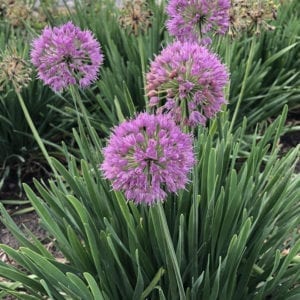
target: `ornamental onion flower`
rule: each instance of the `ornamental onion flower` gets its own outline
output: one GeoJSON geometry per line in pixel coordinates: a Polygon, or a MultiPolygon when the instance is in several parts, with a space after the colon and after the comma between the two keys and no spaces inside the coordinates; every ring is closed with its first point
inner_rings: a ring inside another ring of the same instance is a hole
{"type": "Polygon", "coordinates": [[[214,33],[223,34],[227,31],[229,24],[229,16],[230,0],[169,0],[167,11],[169,18],[167,22],[167,27],[171,35],[175,36],[178,40],[183,41],[189,40],[190,41],[202,41],[205,45],[210,39],[206,37],[209,32],[214,33]]]}
{"type": "Polygon", "coordinates": [[[152,61],[149,72],[146,75],[146,92],[149,97],[149,106],[155,108],[157,113],[170,113],[178,124],[184,125],[195,126],[199,124],[205,125],[207,119],[212,118],[221,108],[222,104],[226,103],[224,96],[224,88],[228,80],[228,74],[226,69],[217,56],[204,47],[197,43],[177,41],[169,45],[152,61]]]}
{"type": "Polygon", "coordinates": [[[40,37],[36,38],[32,43],[31,60],[33,64],[38,70],[38,77],[42,80],[54,90],[58,92],[71,85],[79,84],[82,88],[89,86],[97,77],[100,65],[103,63],[103,57],[100,45],[91,32],[87,30],[82,30],[74,25],[70,22],[55,28],[46,27],[43,31],[40,37]]]}
{"type": "Polygon", "coordinates": [[[132,200],[136,203],[144,203],[150,205],[158,201],[163,201],[166,197],[168,192],[174,192],[184,188],[188,180],[188,175],[194,163],[194,156],[191,136],[182,132],[172,119],[166,115],[151,115],[147,113],[141,113],[134,119],[126,121],[115,128],[107,146],[103,149],[104,160],[100,168],[104,172],[104,177],[112,181],[112,186],[114,190],[124,191],[127,200],[132,200]]]}

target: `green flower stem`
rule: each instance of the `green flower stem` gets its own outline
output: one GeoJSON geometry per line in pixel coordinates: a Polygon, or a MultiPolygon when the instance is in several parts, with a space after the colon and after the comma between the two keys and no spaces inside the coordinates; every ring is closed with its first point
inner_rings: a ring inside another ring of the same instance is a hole
{"type": "Polygon", "coordinates": [[[78,90],[76,86],[72,85],[71,85],[69,89],[70,93],[72,97],[77,114],[78,124],[80,127],[82,124],[80,118],[79,112],[77,106],[78,104],[79,108],[79,109],[82,114],[86,125],[92,139],[95,145],[97,145],[99,144],[99,140],[97,136],[96,135],[95,131],[92,126],[86,109],[84,105],[81,100],[81,97],[78,90]]]}
{"type": "Polygon", "coordinates": [[[20,104],[24,114],[26,120],[38,145],[40,148],[44,156],[56,177],[58,176],[58,175],[53,165],[49,155],[41,138],[31,118],[23,98],[15,85],[14,86],[15,90],[20,104]]]}
{"type": "Polygon", "coordinates": [[[187,98],[183,99],[182,99],[181,103],[180,107],[181,105],[182,116],[182,120],[180,124],[182,126],[180,126],[183,132],[185,133],[189,133],[190,127],[183,123],[187,120],[188,120],[189,115],[188,114],[188,103],[189,99],[185,99],[187,98]]]}
{"type": "Polygon", "coordinates": [[[256,38],[257,37],[253,36],[251,42],[251,44],[245,72],[242,84],[241,90],[239,96],[234,112],[231,122],[230,129],[230,131],[232,131],[234,124],[236,120],[239,109],[243,98],[246,86],[247,81],[252,63],[253,61],[254,51],[256,43],[256,38]]]}
{"type": "Polygon", "coordinates": [[[167,248],[168,254],[169,258],[170,257],[177,283],[179,294],[179,296],[180,300],[182,300],[186,299],[186,298],[182,281],[180,271],[176,257],[176,255],[171,237],[167,223],[166,218],[163,207],[162,207],[161,203],[159,203],[155,206],[157,207],[160,224],[165,238],[165,243],[167,248]]]}
{"type": "Polygon", "coordinates": [[[223,119],[221,122],[221,118],[223,115],[221,117],[221,113],[222,114],[225,112],[221,112],[219,117],[218,115],[216,118],[217,126],[220,138],[221,139],[223,139],[224,135],[223,130],[223,121],[222,123],[223,119]]]}
{"type": "MultiPolygon", "coordinates": [[[[231,67],[232,51],[232,46],[230,42],[230,37],[227,33],[226,40],[225,58],[225,63],[229,71],[230,71],[231,67]]],[[[228,81],[228,82],[225,88],[225,99],[229,99],[230,94],[230,90],[231,82],[230,77],[228,81]]]]}
{"type": "MultiPolygon", "coordinates": [[[[145,79],[146,74],[145,57],[145,53],[144,44],[141,36],[138,36],[138,46],[140,57],[141,62],[142,74],[144,88],[145,90],[146,84],[146,77],[145,79]]],[[[147,112],[148,110],[148,98],[145,94],[144,96],[145,105],[147,112]]]]}
{"type": "Polygon", "coordinates": [[[74,105],[77,115],[78,121],[80,124],[80,117],[78,109],[78,105],[80,110],[80,111],[82,114],[85,122],[87,126],[91,127],[91,125],[86,109],[81,100],[81,97],[77,88],[73,85],[71,85],[69,89],[74,105]]]}

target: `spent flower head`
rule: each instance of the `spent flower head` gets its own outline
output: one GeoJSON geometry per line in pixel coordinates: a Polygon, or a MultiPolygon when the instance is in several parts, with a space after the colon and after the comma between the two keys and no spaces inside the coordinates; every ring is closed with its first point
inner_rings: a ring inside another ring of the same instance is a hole
{"type": "Polygon", "coordinates": [[[243,32],[258,34],[260,33],[262,29],[270,30],[274,30],[276,28],[268,23],[273,20],[277,19],[277,14],[278,4],[276,4],[271,0],[260,1],[254,0],[232,0],[232,5],[230,11],[230,27],[229,34],[234,37],[238,35],[243,32]]]}
{"type": "Polygon", "coordinates": [[[167,11],[169,18],[167,22],[167,27],[171,35],[175,36],[179,41],[201,41],[202,45],[210,42],[210,34],[223,34],[227,31],[229,24],[229,16],[230,0],[169,0],[167,11]]]}
{"type": "Polygon", "coordinates": [[[113,133],[109,140],[107,147],[103,148],[104,159],[101,168],[106,178],[112,181],[112,186],[114,190],[119,190],[124,192],[127,199],[132,200],[136,203],[144,203],[150,205],[158,201],[163,201],[166,197],[168,192],[175,192],[184,188],[188,180],[188,176],[191,169],[194,164],[193,142],[191,136],[182,132],[172,119],[166,115],[151,115],[147,113],[141,113],[134,119],[126,121],[115,128],[113,133]]]}
{"type": "Polygon", "coordinates": [[[4,52],[0,54],[0,90],[3,90],[4,86],[8,84],[12,83],[15,89],[19,91],[24,87],[28,86],[28,85],[31,80],[31,73],[32,71],[29,64],[25,59],[20,56],[15,48],[7,48],[4,52]]]}
{"type": "Polygon", "coordinates": [[[33,64],[38,70],[38,75],[41,80],[55,91],[61,91],[69,86],[78,84],[83,88],[89,86],[92,82],[96,80],[100,65],[103,63],[103,57],[100,45],[89,30],[82,30],[71,22],[69,22],[58,27],[47,27],[43,30],[41,35],[32,42],[31,59],[33,64]]]}
{"type": "Polygon", "coordinates": [[[197,43],[177,41],[169,45],[152,61],[149,72],[146,75],[146,92],[149,97],[149,106],[155,108],[157,113],[170,113],[178,124],[184,125],[195,126],[199,124],[205,125],[207,119],[212,118],[221,108],[222,104],[226,103],[224,96],[224,88],[228,80],[228,72],[217,56],[209,51],[206,47],[201,46],[197,43]]]}
{"type": "Polygon", "coordinates": [[[123,7],[121,8],[119,20],[121,26],[126,29],[129,29],[129,32],[137,36],[139,32],[143,31],[145,32],[152,25],[151,23],[152,11],[148,9],[147,2],[142,0],[134,0],[132,1],[126,1],[123,7]]]}
{"type": "Polygon", "coordinates": [[[32,13],[31,8],[23,1],[18,0],[20,1],[9,1],[9,2],[6,9],[6,18],[9,23],[10,24],[15,27],[22,27],[24,26],[24,22],[29,21],[30,21],[32,13]]]}

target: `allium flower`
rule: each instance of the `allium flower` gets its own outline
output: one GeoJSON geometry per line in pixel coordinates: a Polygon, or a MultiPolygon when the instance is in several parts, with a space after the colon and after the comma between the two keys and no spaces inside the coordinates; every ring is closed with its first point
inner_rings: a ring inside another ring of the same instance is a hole
{"type": "Polygon", "coordinates": [[[71,85],[78,84],[82,87],[88,87],[97,77],[99,68],[103,61],[100,45],[93,36],[91,32],[87,30],[83,31],[69,22],[61,26],[52,28],[48,27],[44,29],[40,37],[36,38],[32,43],[31,60],[38,70],[38,77],[42,80],[55,91],[60,91],[71,85]]]}
{"type": "Polygon", "coordinates": [[[127,199],[135,201],[137,203],[145,203],[149,205],[165,199],[167,192],[175,192],[180,189],[183,189],[188,181],[188,174],[194,163],[194,156],[191,136],[182,132],[170,117],[166,115],[150,115],[146,113],[141,113],[135,119],[127,121],[115,128],[106,148],[103,149],[104,159],[101,168],[106,178],[111,180],[113,189],[124,191],[127,199]]]}
{"type": "Polygon", "coordinates": [[[167,22],[167,27],[171,35],[175,36],[181,41],[198,41],[202,40],[203,43],[207,43],[209,39],[206,37],[209,32],[214,33],[223,34],[227,31],[229,24],[229,16],[230,0],[169,0],[167,8],[167,12],[169,16],[169,20],[167,22]]]}
{"type": "Polygon", "coordinates": [[[146,75],[146,92],[150,99],[149,106],[157,109],[157,113],[170,113],[174,118],[176,122],[184,125],[195,126],[199,124],[205,125],[207,118],[212,118],[221,108],[222,104],[226,103],[224,96],[224,87],[228,80],[228,74],[226,69],[215,54],[209,52],[208,49],[196,43],[175,41],[173,44],[168,45],[155,59],[151,64],[150,70],[146,75]]]}

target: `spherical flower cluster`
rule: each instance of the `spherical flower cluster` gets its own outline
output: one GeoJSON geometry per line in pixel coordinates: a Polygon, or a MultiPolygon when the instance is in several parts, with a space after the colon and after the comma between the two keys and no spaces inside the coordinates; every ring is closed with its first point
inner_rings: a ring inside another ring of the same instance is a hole
{"type": "Polygon", "coordinates": [[[215,54],[211,53],[204,47],[196,43],[177,41],[169,45],[152,61],[149,72],[146,75],[146,92],[150,99],[149,106],[155,108],[158,113],[170,113],[176,122],[184,125],[195,126],[199,124],[205,125],[206,120],[213,117],[221,108],[222,104],[226,103],[224,96],[224,87],[228,80],[228,74],[226,69],[215,54]]]}
{"type": "Polygon", "coordinates": [[[188,181],[188,175],[194,163],[194,156],[191,136],[182,132],[172,119],[166,115],[152,115],[145,113],[141,113],[135,119],[127,121],[116,127],[107,145],[103,150],[104,160],[101,166],[105,178],[111,180],[113,189],[124,191],[127,199],[132,200],[136,203],[145,203],[150,205],[158,201],[164,200],[166,196],[166,192],[175,192],[180,189],[183,189],[188,181]]]}
{"type": "Polygon", "coordinates": [[[46,27],[43,31],[41,36],[35,39],[32,44],[31,59],[32,63],[38,70],[38,77],[42,80],[55,91],[60,91],[71,85],[78,84],[82,87],[87,87],[96,79],[100,66],[103,62],[103,54],[102,56],[100,45],[91,32],[87,30],[82,31],[81,29],[73,25],[71,21],[61,26],[52,28],[46,27]]]}
{"type": "Polygon", "coordinates": [[[202,43],[207,43],[210,39],[206,37],[209,32],[214,33],[223,34],[228,30],[229,22],[229,16],[230,0],[169,0],[167,8],[167,12],[169,16],[169,20],[167,22],[167,27],[171,35],[175,36],[178,40],[183,41],[189,40],[190,41],[202,41],[202,43]]]}

